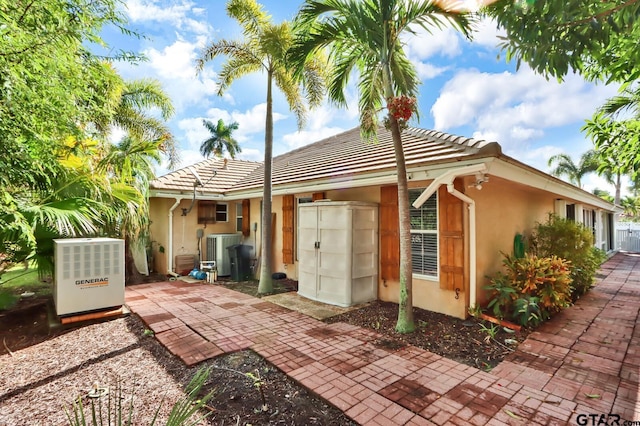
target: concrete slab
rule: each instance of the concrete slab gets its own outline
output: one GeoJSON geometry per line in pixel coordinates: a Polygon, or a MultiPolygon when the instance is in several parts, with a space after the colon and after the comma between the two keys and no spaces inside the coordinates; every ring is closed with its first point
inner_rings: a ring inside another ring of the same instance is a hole
{"type": "Polygon", "coordinates": [[[278,305],[304,314],[316,319],[321,320],[357,309],[366,306],[366,304],[355,305],[351,307],[341,307],[327,304],[311,300],[304,297],[295,292],[290,292],[262,297],[262,300],[270,302],[278,305]]]}

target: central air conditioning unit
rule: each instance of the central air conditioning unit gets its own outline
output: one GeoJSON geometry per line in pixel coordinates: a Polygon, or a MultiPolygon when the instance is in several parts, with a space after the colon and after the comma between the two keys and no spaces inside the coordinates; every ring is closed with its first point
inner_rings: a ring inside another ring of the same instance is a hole
{"type": "Polygon", "coordinates": [[[227,247],[241,243],[242,235],[238,233],[236,234],[208,234],[206,241],[206,261],[216,261],[217,272],[218,276],[231,276],[231,266],[229,253],[227,247]]]}
{"type": "Polygon", "coordinates": [[[54,280],[53,297],[57,315],[62,316],[78,313],[122,306],[124,302],[124,287],[125,277],[124,254],[124,240],[109,238],[77,238],[73,239],[54,239],[54,280]]]}

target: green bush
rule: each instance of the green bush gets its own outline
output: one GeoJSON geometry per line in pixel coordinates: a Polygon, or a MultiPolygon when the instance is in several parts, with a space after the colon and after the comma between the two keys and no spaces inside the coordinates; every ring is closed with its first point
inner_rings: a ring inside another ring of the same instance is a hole
{"type": "Polygon", "coordinates": [[[594,285],[596,272],[606,258],[606,254],[593,246],[592,230],[579,223],[550,214],[546,222],[537,224],[530,238],[530,250],[540,257],[547,257],[556,256],[571,262],[572,293],[572,300],[574,301],[587,292],[594,285]]]}
{"type": "Polygon", "coordinates": [[[498,272],[491,280],[490,286],[485,287],[491,292],[488,306],[498,318],[509,318],[525,326],[535,325],[571,304],[572,282],[569,262],[555,256],[540,258],[533,254],[526,254],[521,258],[504,254],[503,263],[507,272],[498,272]]]}

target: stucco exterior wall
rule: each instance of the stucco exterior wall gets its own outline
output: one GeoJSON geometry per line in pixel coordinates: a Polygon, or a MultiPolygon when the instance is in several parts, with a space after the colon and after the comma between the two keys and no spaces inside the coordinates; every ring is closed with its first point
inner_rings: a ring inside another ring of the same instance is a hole
{"type": "Polygon", "coordinates": [[[149,201],[150,227],[150,236],[152,249],[153,263],[151,267],[153,271],[163,274],[167,273],[168,267],[167,253],[168,243],[168,212],[174,200],[159,198],[151,198],[149,201]]]}
{"type": "MultiPolygon", "coordinates": [[[[191,204],[191,199],[183,199],[173,211],[172,226],[172,234],[171,238],[173,242],[172,253],[175,266],[175,257],[179,255],[191,255],[198,259],[198,245],[197,230],[202,228],[203,234],[201,245],[201,259],[206,257],[206,235],[220,233],[236,233],[236,201],[222,202],[227,205],[227,220],[208,224],[197,224],[197,201],[186,215],[183,215],[183,209],[188,210],[191,204]]],[[[150,198],[150,215],[151,223],[150,230],[153,243],[154,271],[165,274],[169,272],[171,263],[169,257],[169,212],[176,199],[160,198],[150,198]]]]}
{"type": "MultiPolygon", "coordinates": [[[[465,254],[465,288],[461,288],[459,292],[441,289],[439,280],[436,278],[427,278],[414,276],[412,281],[413,297],[413,305],[419,308],[460,318],[465,318],[468,304],[468,276],[469,272],[468,267],[468,250],[465,254]]],[[[379,284],[378,293],[380,300],[398,303],[399,299],[399,282],[395,281],[384,281],[381,276],[379,284]]],[[[426,189],[432,181],[413,181],[409,182],[409,188],[413,189],[417,188],[422,189],[426,189]]],[[[464,231],[465,247],[468,247],[468,215],[466,207],[463,211],[464,215],[464,231]]]]}
{"type": "Polygon", "coordinates": [[[517,232],[528,236],[537,223],[545,221],[549,213],[554,212],[554,194],[534,189],[498,178],[491,177],[489,182],[483,185],[482,191],[472,189],[468,190],[469,195],[476,200],[477,212],[477,264],[478,302],[482,305],[486,300],[484,288],[489,282],[486,276],[491,276],[502,269],[502,263],[503,257],[500,252],[511,254],[513,250],[513,241],[517,232]]]}

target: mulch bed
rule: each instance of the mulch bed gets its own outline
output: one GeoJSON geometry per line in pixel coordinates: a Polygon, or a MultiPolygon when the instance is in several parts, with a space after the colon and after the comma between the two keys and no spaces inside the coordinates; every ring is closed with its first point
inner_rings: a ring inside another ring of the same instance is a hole
{"type": "MultiPolygon", "coordinates": [[[[214,390],[214,397],[209,403],[209,424],[221,425],[278,424],[296,425],[300,424],[345,425],[354,424],[342,412],[311,393],[252,351],[245,351],[224,355],[189,368],[151,337],[137,316],[96,323],[49,329],[47,316],[52,312],[51,298],[22,299],[12,310],[0,311],[0,423],[22,425],[67,423],[62,407],[68,405],[72,399],[86,394],[94,377],[124,380],[125,392],[135,392],[137,424],[146,424],[165,394],[165,404],[170,407],[199,367],[212,367],[206,390],[214,390]],[[265,397],[256,385],[257,376],[265,397]]],[[[393,349],[411,344],[460,362],[487,370],[496,365],[526,336],[527,332],[509,333],[500,327],[472,318],[465,321],[415,308],[414,313],[418,329],[414,334],[402,335],[394,331],[397,314],[397,304],[374,302],[363,308],[331,318],[326,322],[346,322],[375,330],[382,335],[376,345],[393,349]],[[486,329],[492,329],[492,338],[486,329]]],[[[237,283],[223,280],[220,284],[235,290],[255,295],[257,282],[237,283]]],[[[295,291],[298,282],[286,279],[276,281],[276,292],[295,291]]],[[[167,407],[160,412],[162,419],[168,415],[167,407]]]]}

